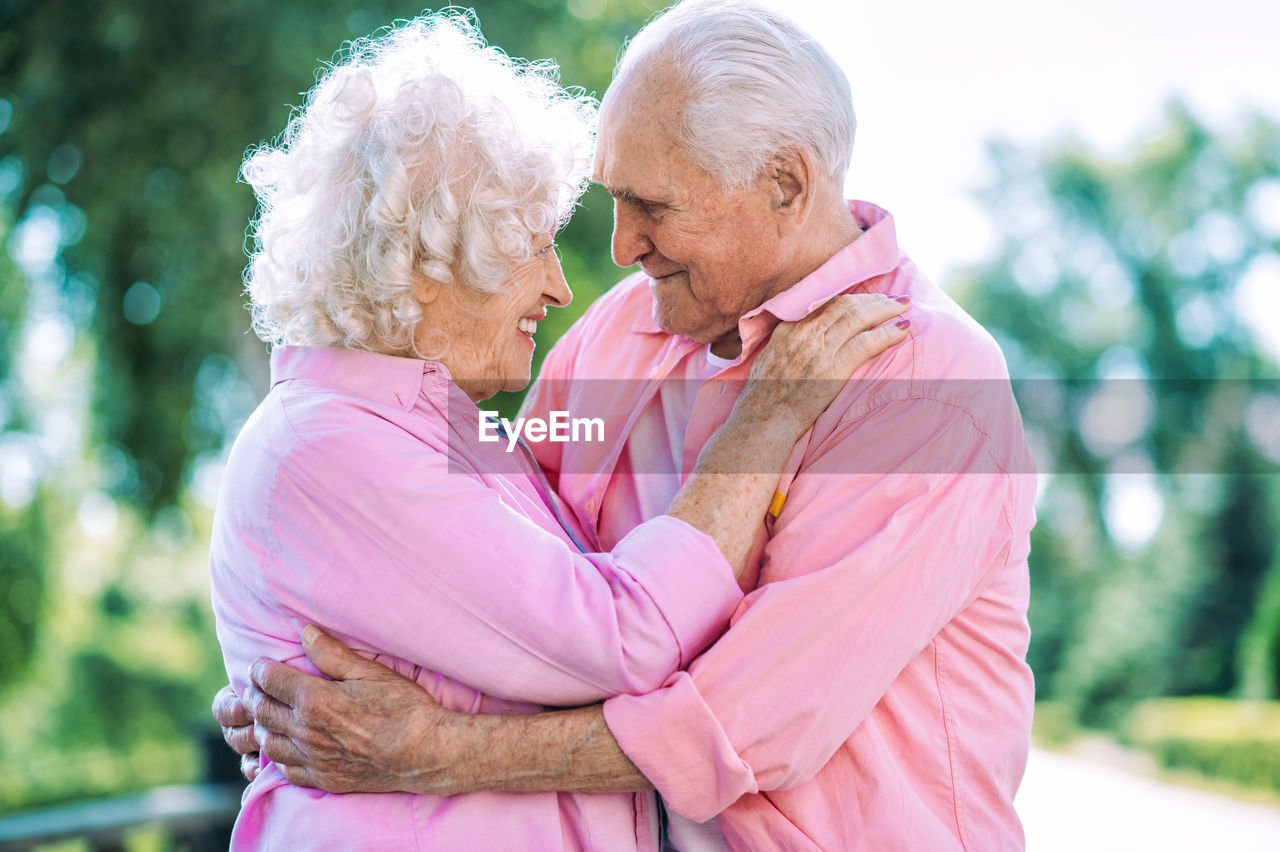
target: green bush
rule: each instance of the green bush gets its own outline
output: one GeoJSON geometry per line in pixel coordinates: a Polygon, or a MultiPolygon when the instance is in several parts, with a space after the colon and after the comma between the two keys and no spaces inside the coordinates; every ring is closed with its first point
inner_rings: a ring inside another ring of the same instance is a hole
{"type": "Polygon", "coordinates": [[[1033,721],[1032,738],[1033,744],[1051,748],[1067,745],[1080,736],[1081,731],[1077,723],[1075,710],[1063,701],[1036,701],[1033,721]]]}
{"type": "Polygon", "coordinates": [[[1128,715],[1122,733],[1129,742],[1153,754],[1165,767],[1191,769],[1208,776],[1247,786],[1280,791],[1280,702],[1242,701],[1220,698],[1199,697],[1143,701],[1136,705],[1128,715]]]}

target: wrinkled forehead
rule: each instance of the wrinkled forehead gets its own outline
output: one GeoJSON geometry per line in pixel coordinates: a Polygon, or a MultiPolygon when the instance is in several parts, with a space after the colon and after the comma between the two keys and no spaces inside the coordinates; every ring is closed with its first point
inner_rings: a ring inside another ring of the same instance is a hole
{"type": "Polygon", "coordinates": [[[671,158],[680,159],[681,151],[678,139],[678,119],[674,119],[670,112],[657,103],[636,102],[632,103],[618,103],[599,119],[592,179],[609,186],[618,181],[631,182],[637,174],[669,171],[671,158]]]}
{"type": "Polygon", "coordinates": [[[622,122],[643,121],[655,115],[679,115],[683,110],[688,88],[667,63],[655,60],[641,62],[630,66],[612,81],[602,100],[599,122],[602,128],[609,122],[622,122]]]}

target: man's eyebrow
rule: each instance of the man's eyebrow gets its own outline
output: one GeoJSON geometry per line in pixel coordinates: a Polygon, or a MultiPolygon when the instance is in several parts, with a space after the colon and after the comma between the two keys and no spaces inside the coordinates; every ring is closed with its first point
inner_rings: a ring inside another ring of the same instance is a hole
{"type": "Polygon", "coordinates": [[[629,188],[623,187],[621,188],[608,186],[602,183],[595,182],[600,186],[610,195],[615,199],[622,202],[633,203],[642,203],[640,198],[634,191],[629,188]]]}

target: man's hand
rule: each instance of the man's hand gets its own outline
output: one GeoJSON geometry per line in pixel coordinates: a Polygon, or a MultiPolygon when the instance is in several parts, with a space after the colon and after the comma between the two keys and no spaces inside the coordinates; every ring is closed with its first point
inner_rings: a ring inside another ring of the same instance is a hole
{"type": "Polygon", "coordinates": [[[375,662],[366,659],[311,625],[303,631],[303,647],[313,664],[333,681],[311,676],[285,664],[259,658],[249,668],[254,685],[246,690],[245,701],[257,727],[256,737],[264,756],[280,765],[289,783],[338,793],[400,791],[449,795],[459,792],[445,776],[466,754],[453,746],[463,730],[452,718],[459,715],[441,708],[420,685],[375,662]]]}
{"type": "Polygon", "coordinates": [[[215,695],[212,706],[212,712],[221,729],[225,742],[241,757],[241,772],[248,781],[253,781],[260,771],[259,748],[253,725],[253,718],[234,691],[228,684],[215,695]]]}

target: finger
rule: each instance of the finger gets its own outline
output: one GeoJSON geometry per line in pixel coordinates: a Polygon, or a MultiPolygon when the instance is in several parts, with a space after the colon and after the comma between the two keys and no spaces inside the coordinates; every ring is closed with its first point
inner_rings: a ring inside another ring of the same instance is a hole
{"type": "Polygon", "coordinates": [[[321,788],[319,780],[309,768],[304,766],[288,765],[281,765],[282,771],[287,781],[296,786],[315,788],[321,788]]]}
{"type": "Polygon", "coordinates": [[[847,294],[832,300],[828,305],[824,318],[829,324],[826,330],[828,337],[834,334],[853,334],[873,328],[906,311],[909,306],[909,299],[876,294],[868,298],[857,298],[866,294],[847,294]]]}
{"type": "Polygon", "coordinates": [[[246,688],[244,697],[254,716],[255,735],[261,743],[261,729],[288,734],[293,734],[294,713],[293,709],[253,686],[246,688]]]}
{"type": "Polygon", "coordinates": [[[259,745],[255,734],[253,724],[239,727],[223,727],[222,731],[225,743],[236,753],[242,755],[254,754],[258,751],[259,745]]]}
{"type": "Polygon", "coordinates": [[[307,763],[307,758],[294,741],[287,736],[267,731],[262,746],[261,753],[270,760],[283,766],[288,765],[302,765],[307,763]]]}
{"type": "Polygon", "coordinates": [[[864,294],[839,294],[830,298],[812,310],[805,316],[790,324],[798,328],[824,328],[847,312],[856,312],[861,304],[871,299],[883,299],[879,294],[864,294]]]}
{"type": "Polygon", "coordinates": [[[219,725],[225,728],[233,728],[245,726],[251,724],[252,718],[231,686],[227,685],[216,693],[212,705],[212,712],[219,725]]]}
{"type": "Polygon", "coordinates": [[[241,773],[248,781],[252,782],[257,776],[261,770],[259,755],[257,752],[241,755],[240,769],[241,773]]]}
{"type": "Polygon", "coordinates": [[[307,625],[302,632],[303,649],[315,667],[329,677],[336,680],[351,680],[366,676],[385,674],[386,668],[380,664],[371,661],[354,652],[344,644],[313,625],[307,625]]]}
{"type": "Polygon", "coordinates": [[[896,322],[886,323],[852,337],[842,345],[838,351],[839,359],[852,359],[854,369],[894,345],[903,341],[909,336],[910,319],[903,319],[896,322]]]}
{"type": "MultiPolygon", "coordinates": [[[[318,679],[288,665],[264,658],[257,658],[250,666],[249,674],[252,681],[263,692],[279,701],[291,706],[295,706],[308,681],[318,679]]],[[[256,708],[250,707],[251,711],[256,713],[256,708]]]]}

